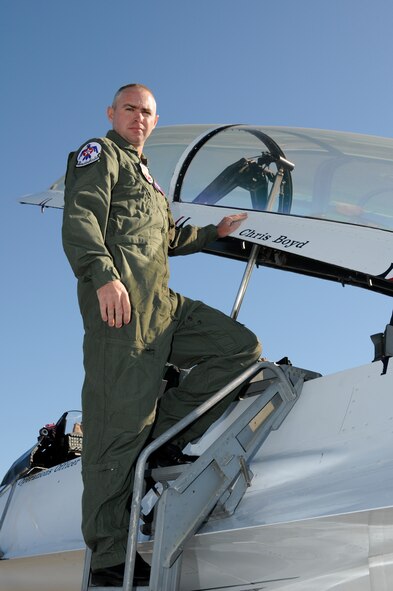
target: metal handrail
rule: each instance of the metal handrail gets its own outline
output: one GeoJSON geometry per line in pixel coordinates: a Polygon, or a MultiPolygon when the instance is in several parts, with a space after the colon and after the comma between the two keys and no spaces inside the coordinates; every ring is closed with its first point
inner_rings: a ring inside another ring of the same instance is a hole
{"type": "Polygon", "coordinates": [[[254,269],[254,266],[257,260],[258,254],[261,246],[257,244],[253,244],[247,264],[243,276],[241,284],[239,288],[238,293],[231,312],[230,317],[236,320],[238,316],[242,302],[244,298],[251,275],[254,269]]]}
{"type": "Polygon", "coordinates": [[[137,545],[137,534],[140,517],[146,465],[147,461],[151,454],[164,444],[173,438],[184,429],[208,411],[220,401],[228,395],[236,388],[244,383],[247,379],[251,378],[264,369],[268,368],[274,372],[279,380],[286,386],[292,395],[292,387],[289,382],[287,377],[280,367],[270,362],[258,361],[223,388],[156,439],[151,443],[140,453],[135,469],[134,483],[129,526],[129,533],[123,585],[123,591],[132,591],[133,585],[133,578],[137,545]]]}

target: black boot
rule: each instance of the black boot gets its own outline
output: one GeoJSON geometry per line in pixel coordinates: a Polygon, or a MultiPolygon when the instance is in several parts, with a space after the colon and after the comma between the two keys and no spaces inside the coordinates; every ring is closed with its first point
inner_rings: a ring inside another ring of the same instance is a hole
{"type": "MultiPolygon", "coordinates": [[[[123,587],[125,564],[121,564],[117,565],[95,570],[91,574],[91,585],[98,587],[123,587]]],[[[137,552],[136,557],[133,582],[134,586],[148,586],[150,577],[150,567],[137,552]]]]}
{"type": "Polygon", "coordinates": [[[181,449],[176,445],[171,443],[167,443],[153,453],[150,458],[149,463],[152,468],[157,467],[164,467],[180,465],[193,463],[199,456],[194,456],[183,454],[181,449]]]}

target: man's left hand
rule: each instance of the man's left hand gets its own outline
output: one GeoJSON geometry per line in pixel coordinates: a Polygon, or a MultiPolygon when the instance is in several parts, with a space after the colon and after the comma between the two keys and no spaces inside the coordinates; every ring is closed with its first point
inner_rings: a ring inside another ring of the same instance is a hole
{"type": "Polygon", "coordinates": [[[219,238],[226,237],[234,231],[238,229],[242,222],[248,217],[247,213],[241,213],[239,214],[235,214],[225,217],[221,220],[217,226],[217,230],[219,238]]]}

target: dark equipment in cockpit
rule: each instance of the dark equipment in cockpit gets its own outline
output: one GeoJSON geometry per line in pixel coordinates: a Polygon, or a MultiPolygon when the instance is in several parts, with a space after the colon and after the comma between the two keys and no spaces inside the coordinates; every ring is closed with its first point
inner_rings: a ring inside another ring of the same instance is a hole
{"type": "Polygon", "coordinates": [[[81,455],[83,438],[81,416],[81,411],[69,411],[64,413],[56,423],[46,425],[40,429],[36,444],[16,460],[9,469],[1,482],[0,486],[11,484],[18,479],[52,467],[80,456],[81,455]]]}
{"type": "Polygon", "coordinates": [[[236,188],[240,187],[249,191],[253,210],[264,211],[272,211],[278,195],[278,213],[289,213],[292,199],[292,187],[288,185],[290,178],[289,172],[295,168],[293,164],[280,155],[274,155],[269,152],[263,152],[260,156],[253,158],[242,158],[224,169],[193,201],[193,203],[214,205],[226,195],[236,188]],[[272,170],[269,166],[274,162],[277,166],[277,171],[272,170]]]}

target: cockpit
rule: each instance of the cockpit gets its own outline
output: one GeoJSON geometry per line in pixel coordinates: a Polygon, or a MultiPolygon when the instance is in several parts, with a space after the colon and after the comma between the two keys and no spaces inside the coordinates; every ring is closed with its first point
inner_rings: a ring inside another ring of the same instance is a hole
{"type": "Polygon", "coordinates": [[[71,410],[64,413],[56,423],[47,424],[40,428],[36,444],[15,461],[5,475],[0,485],[0,487],[11,484],[17,479],[31,475],[81,456],[82,449],[83,435],[82,415],[81,411],[71,410]]]}
{"type": "Polygon", "coordinates": [[[217,138],[216,136],[224,131],[220,128],[203,137],[182,162],[175,182],[171,188],[174,200],[198,204],[258,211],[275,211],[279,213],[291,213],[292,185],[290,172],[294,169],[294,164],[287,160],[277,143],[259,129],[248,129],[250,137],[244,138],[244,145],[227,144],[239,138],[217,138]]]}

